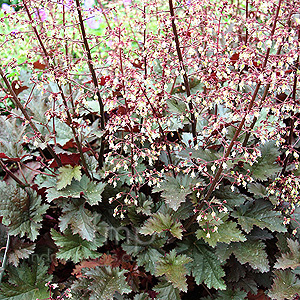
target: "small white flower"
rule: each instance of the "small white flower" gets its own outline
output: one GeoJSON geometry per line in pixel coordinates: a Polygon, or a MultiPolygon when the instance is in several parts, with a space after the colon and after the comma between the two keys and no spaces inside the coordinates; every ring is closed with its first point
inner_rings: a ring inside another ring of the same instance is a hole
{"type": "Polygon", "coordinates": [[[38,147],[38,143],[39,144],[37,140],[34,140],[33,145],[36,147],[38,147]]]}
{"type": "Polygon", "coordinates": [[[211,170],[213,173],[215,172],[216,168],[216,166],[214,165],[212,165],[211,170]]]}

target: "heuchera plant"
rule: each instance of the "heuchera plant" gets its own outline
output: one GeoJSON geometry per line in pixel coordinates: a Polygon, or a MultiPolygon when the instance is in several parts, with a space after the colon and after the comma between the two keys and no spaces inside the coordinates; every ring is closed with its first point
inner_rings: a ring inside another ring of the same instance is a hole
{"type": "Polygon", "coordinates": [[[217,300],[268,299],[300,299],[300,219],[299,196],[300,180],[299,161],[300,139],[299,109],[300,1],[296,0],[178,0],[87,1],[73,0],[20,0],[16,10],[6,4],[0,12],[0,40],[1,46],[0,69],[0,216],[1,270],[0,299],[132,299],[136,300],[157,299],[166,300],[189,299],[217,300]]]}

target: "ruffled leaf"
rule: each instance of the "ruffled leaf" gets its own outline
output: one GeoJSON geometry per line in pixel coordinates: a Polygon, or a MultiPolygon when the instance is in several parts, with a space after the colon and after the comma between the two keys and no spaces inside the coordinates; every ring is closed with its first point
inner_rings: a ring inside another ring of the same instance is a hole
{"type": "Polygon", "coordinates": [[[72,167],[71,165],[65,165],[67,166],[63,166],[58,169],[59,173],[57,181],[57,189],[60,190],[71,184],[73,178],[78,181],[80,181],[81,177],[81,166],[76,166],[72,167]]]}
{"type": "Polygon", "coordinates": [[[283,223],[283,219],[282,215],[278,212],[273,210],[273,206],[270,202],[263,200],[257,200],[253,203],[249,202],[242,206],[232,213],[232,216],[238,218],[238,222],[241,226],[243,230],[244,230],[248,233],[253,229],[254,225],[262,229],[267,228],[272,231],[286,232],[287,230],[283,223]]]}
{"type": "Polygon", "coordinates": [[[271,299],[280,300],[286,300],[284,299],[292,300],[297,293],[299,293],[300,289],[300,281],[296,276],[295,274],[290,271],[292,270],[275,270],[274,273],[276,277],[275,277],[271,290],[268,295],[271,299]]]}
{"type": "Polygon", "coordinates": [[[148,219],[144,225],[140,230],[140,233],[146,235],[151,235],[156,232],[158,234],[162,232],[166,231],[170,232],[173,236],[178,238],[181,239],[182,237],[182,224],[178,221],[174,221],[171,216],[171,215],[167,214],[157,213],[152,216],[152,217],[148,219]]]}
{"type": "Polygon", "coordinates": [[[262,242],[257,240],[252,241],[248,239],[246,242],[232,243],[228,245],[224,244],[219,244],[217,247],[217,254],[222,261],[224,261],[229,258],[231,254],[234,254],[238,261],[242,264],[248,263],[252,268],[257,269],[261,272],[265,272],[269,271],[269,262],[267,256],[267,254],[264,249],[266,245],[262,242]]]}
{"type": "Polygon", "coordinates": [[[175,250],[173,250],[163,258],[158,261],[156,267],[156,275],[161,276],[165,275],[168,281],[172,283],[175,289],[176,288],[177,288],[182,291],[187,291],[187,289],[186,276],[188,271],[186,267],[185,266],[186,264],[192,261],[193,260],[185,255],[177,255],[175,250]]]}
{"type": "Polygon", "coordinates": [[[58,259],[66,260],[72,260],[75,264],[85,259],[92,258],[96,258],[100,255],[96,251],[98,247],[102,246],[103,242],[99,239],[96,239],[92,241],[83,240],[78,234],[73,234],[70,229],[65,230],[63,235],[51,228],[51,234],[54,241],[56,245],[60,248],[56,255],[58,259]]]}
{"type": "MultiPolygon", "coordinates": [[[[49,293],[48,288],[45,284],[52,280],[52,276],[47,274],[48,267],[44,263],[41,259],[38,259],[35,264],[30,266],[24,261],[20,264],[18,268],[12,266],[8,266],[7,270],[10,281],[1,283],[0,288],[0,300],[13,300],[36,299],[45,299],[49,297],[49,293]]],[[[33,258],[32,261],[36,261],[33,258]]]]}
{"type": "Polygon", "coordinates": [[[41,221],[49,206],[42,203],[41,197],[34,191],[29,190],[27,191],[13,184],[8,185],[4,182],[0,182],[0,216],[4,216],[3,217],[2,223],[9,227],[9,235],[20,235],[21,237],[26,235],[30,240],[35,241],[39,233],[39,230],[42,226],[41,221]]]}
{"type": "Polygon", "coordinates": [[[188,241],[180,243],[179,250],[184,253],[190,256],[194,261],[190,264],[191,268],[192,274],[195,278],[196,283],[200,284],[204,282],[207,286],[209,288],[221,289],[222,290],[226,289],[226,286],[222,278],[226,274],[221,266],[221,262],[215,254],[212,248],[203,243],[199,241],[191,242],[193,241],[188,241]]]}

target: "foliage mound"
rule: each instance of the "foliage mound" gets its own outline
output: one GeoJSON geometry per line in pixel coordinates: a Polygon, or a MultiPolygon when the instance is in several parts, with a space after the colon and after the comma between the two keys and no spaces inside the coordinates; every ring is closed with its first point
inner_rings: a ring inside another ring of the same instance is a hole
{"type": "Polygon", "coordinates": [[[300,283],[300,236],[299,105],[300,0],[247,0],[243,1],[195,0],[96,1],[62,0],[24,0],[9,6],[8,0],[0,12],[0,38],[2,50],[0,60],[0,216],[1,270],[0,299],[65,299],[166,300],[189,299],[217,300],[268,299],[299,299],[300,283]]]}

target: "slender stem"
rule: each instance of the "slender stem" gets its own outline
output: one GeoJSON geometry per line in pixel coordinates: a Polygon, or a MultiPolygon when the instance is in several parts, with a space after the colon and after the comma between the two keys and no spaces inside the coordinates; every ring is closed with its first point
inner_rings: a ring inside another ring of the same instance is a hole
{"type": "Polygon", "coordinates": [[[246,0],[246,28],[245,41],[245,45],[247,45],[248,39],[248,30],[247,26],[249,15],[249,0],[246,0]]]}
{"type": "Polygon", "coordinates": [[[9,247],[10,241],[10,236],[11,235],[7,234],[7,238],[5,250],[4,256],[2,262],[0,274],[0,284],[2,281],[3,275],[5,270],[7,259],[7,255],[9,247]]]}
{"type": "MultiPolygon", "coordinates": [[[[299,65],[299,55],[298,55],[296,63],[295,62],[294,77],[293,87],[292,96],[293,104],[297,103],[296,102],[297,84],[297,72],[299,65]]],[[[293,137],[295,124],[294,115],[292,115],[291,117],[291,121],[288,143],[291,148],[293,137]]],[[[285,159],[282,171],[281,172],[282,176],[285,173],[288,162],[290,159],[291,154],[289,154],[285,159]]],[[[300,41],[300,28],[298,28],[298,41],[300,41]]]]}
{"type": "MultiPolygon", "coordinates": [[[[159,128],[159,130],[166,144],[166,148],[168,157],[169,160],[171,165],[173,166],[173,160],[172,160],[170,148],[168,143],[167,142],[167,138],[161,125],[159,121],[159,119],[155,110],[155,109],[150,101],[150,100],[147,95],[143,88],[141,86],[144,95],[153,112],[154,116],[156,117],[159,128]]],[[[175,179],[176,178],[176,174],[174,168],[172,168],[172,172],[175,179]]]]}
{"type": "MultiPolygon", "coordinates": [[[[57,78],[56,77],[56,82],[58,87],[66,110],[67,118],[67,122],[71,128],[78,150],[80,154],[81,160],[86,174],[91,180],[91,177],[88,171],[88,169],[83,153],[82,147],[75,129],[73,125],[72,124],[72,118],[68,108],[67,102],[62,88],[57,78]]],[[[50,65],[50,57],[38,32],[35,26],[32,26],[35,34],[38,40],[40,45],[42,48],[48,62],[50,65]]],[[[32,22],[32,18],[28,8],[25,1],[23,0],[23,3],[30,21],[32,22]]],[[[54,65],[50,66],[54,69],[54,65]]]]}
{"type": "MultiPolygon", "coordinates": [[[[251,132],[253,129],[257,121],[257,117],[254,117],[252,122],[247,133],[246,134],[243,143],[243,147],[246,147],[250,137],[251,132]]],[[[264,93],[260,101],[259,105],[260,107],[265,100],[269,90],[270,86],[270,84],[268,83],[265,88],[264,93]]],[[[290,26],[291,21],[292,11],[291,11],[288,18],[287,25],[290,26]]],[[[282,49],[282,45],[280,45],[277,50],[276,55],[276,56],[280,55],[281,49],[282,49]]],[[[272,28],[272,34],[273,36],[275,29],[274,25],[273,23],[274,32],[272,28]]],[[[270,49],[269,47],[268,50],[270,49]]]]}
{"type": "MultiPolygon", "coordinates": [[[[181,68],[184,72],[183,76],[187,97],[189,98],[191,95],[190,87],[188,77],[184,63],[181,51],[180,46],[177,30],[175,22],[175,15],[172,0],[169,0],[169,5],[171,17],[172,27],[175,40],[176,48],[177,53],[181,68]]],[[[194,141],[194,145],[198,144],[197,143],[197,134],[196,129],[197,121],[195,117],[193,105],[193,104],[190,98],[189,101],[188,105],[190,110],[191,116],[192,133],[194,141]]]]}
{"type": "Polygon", "coordinates": [[[66,99],[63,92],[62,87],[58,84],[59,89],[61,93],[62,99],[66,110],[67,116],[67,122],[71,128],[75,141],[77,147],[80,154],[80,157],[86,174],[91,180],[91,176],[89,173],[85,158],[83,154],[82,146],[78,138],[77,132],[76,131],[72,123],[72,118],[68,108],[66,99]]]}
{"type": "MultiPolygon", "coordinates": [[[[224,160],[228,158],[235,143],[238,137],[241,132],[246,120],[247,115],[249,114],[254,104],[256,98],[258,94],[259,89],[261,85],[261,81],[258,81],[254,92],[249,103],[248,108],[243,117],[225,153],[224,158],[224,160]]],[[[185,229],[189,228],[193,223],[196,219],[199,212],[201,210],[205,203],[209,198],[214,190],[217,184],[218,183],[223,170],[222,164],[220,164],[220,165],[215,176],[212,181],[210,185],[210,187],[203,200],[199,203],[198,208],[197,206],[198,211],[187,223],[185,227],[185,229]]],[[[274,34],[278,16],[282,0],[279,0],[275,17],[271,33],[272,36],[274,34]]],[[[270,48],[268,48],[265,57],[263,68],[264,69],[267,64],[268,59],[270,51],[270,48]]]]}
{"type": "Polygon", "coordinates": [[[105,19],[107,25],[110,31],[111,30],[112,30],[111,26],[110,25],[104,9],[104,7],[101,1],[99,0],[97,0],[98,3],[101,9],[105,19]]]}
{"type": "MultiPolygon", "coordinates": [[[[250,137],[251,132],[253,129],[256,123],[257,119],[257,118],[255,115],[248,131],[245,136],[243,143],[243,147],[246,147],[249,139],[250,137]]],[[[270,84],[267,84],[265,88],[265,90],[260,102],[260,105],[259,106],[263,103],[268,93],[269,87],[270,89],[270,84]]]]}
{"type": "MultiPolygon", "coordinates": [[[[1,68],[0,69],[0,74],[7,87],[9,92],[16,107],[20,109],[25,118],[29,123],[32,129],[37,136],[41,141],[42,143],[46,143],[44,138],[38,130],[30,117],[18,98],[6,76],[1,68]]],[[[60,159],[53,150],[51,146],[47,143],[47,148],[49,152],[55,160],[60,167],[62,164],[60,159]]]]}
{"type": "MultiPolygon", "coordinates": [[[[130,134],[131,142],[130,151],[131,153],[130,155],[131,175],[133,179],[135,174],[134,167],[134,162],[133,155],[134,157],[133,149],[132,145],[134,145],[134,137],[133,126],[131,126],[130,122],[128,122],[128,126],[130,130],[130,134]]],[[[125,95],[125,87],[124,76],[123,63],[122,54],[122,50],[120,47],[119,51],[120,67],[120,69],[122,77],[122,85],[125,95]]],[[[126,116],[129,114],[129,108],[127,99],[125,97],[126,116]]],[[[121,39],[121,30],[119,27],[119,43],[121,39]]],[[[135,185],[135,192],[137,196],[137,190],[135,185]]]]}
{"type": "Polygon", "coordinates": [[[7,174],[8,175],[13,179],[14,179],[16,183],[18,183],[22,188],[23,186],[23,188],[27,186],[27,185],[22,182],[15,174],[11,172],[1,159],[0,160],[0,165],[1,167],[7,174]]]}
{"type": "MultiPolygon", "coordinates": [[[[93,83],[96,90],[96,93],[100,109],[100,121],[101,129],[104,130],[105,128],[105,123],[104,106],[100,93],[99,89],[99,85],[95,70],[92,64],[92,58],[90,48],[87,40],[86,35],[85,29],[81,12],[79,0],[76,0],[77,12],[78,14],[80,27],[85,50],[88,59],[87,62],[92,78],[93,83]]],[[[103,158],[105,143],[103,138],[102,137],[101,142],[99,157],[99,161],[98,162],[101,169],[103,166],[103,158]]]]}
{"type": "Polygon", "coordinates": [[[74,0],[76,1],[78,17],[79,17],[79,23],[86,53],[88,59],[87,62],[92,78],[93,83],[96,90],[96,95],[97,95],[100,108],[100,113],[101,119],[100,124],[101,122],[101,129],[104,130],[105,126],[104,105],[100,94],[99,87],[98,79],[97,78],[96,73],[92,64],[92,58],[90,48],[87,40],[86,35],[84,24],[81,12],[80,4],[79,0],[74,0]]]}

